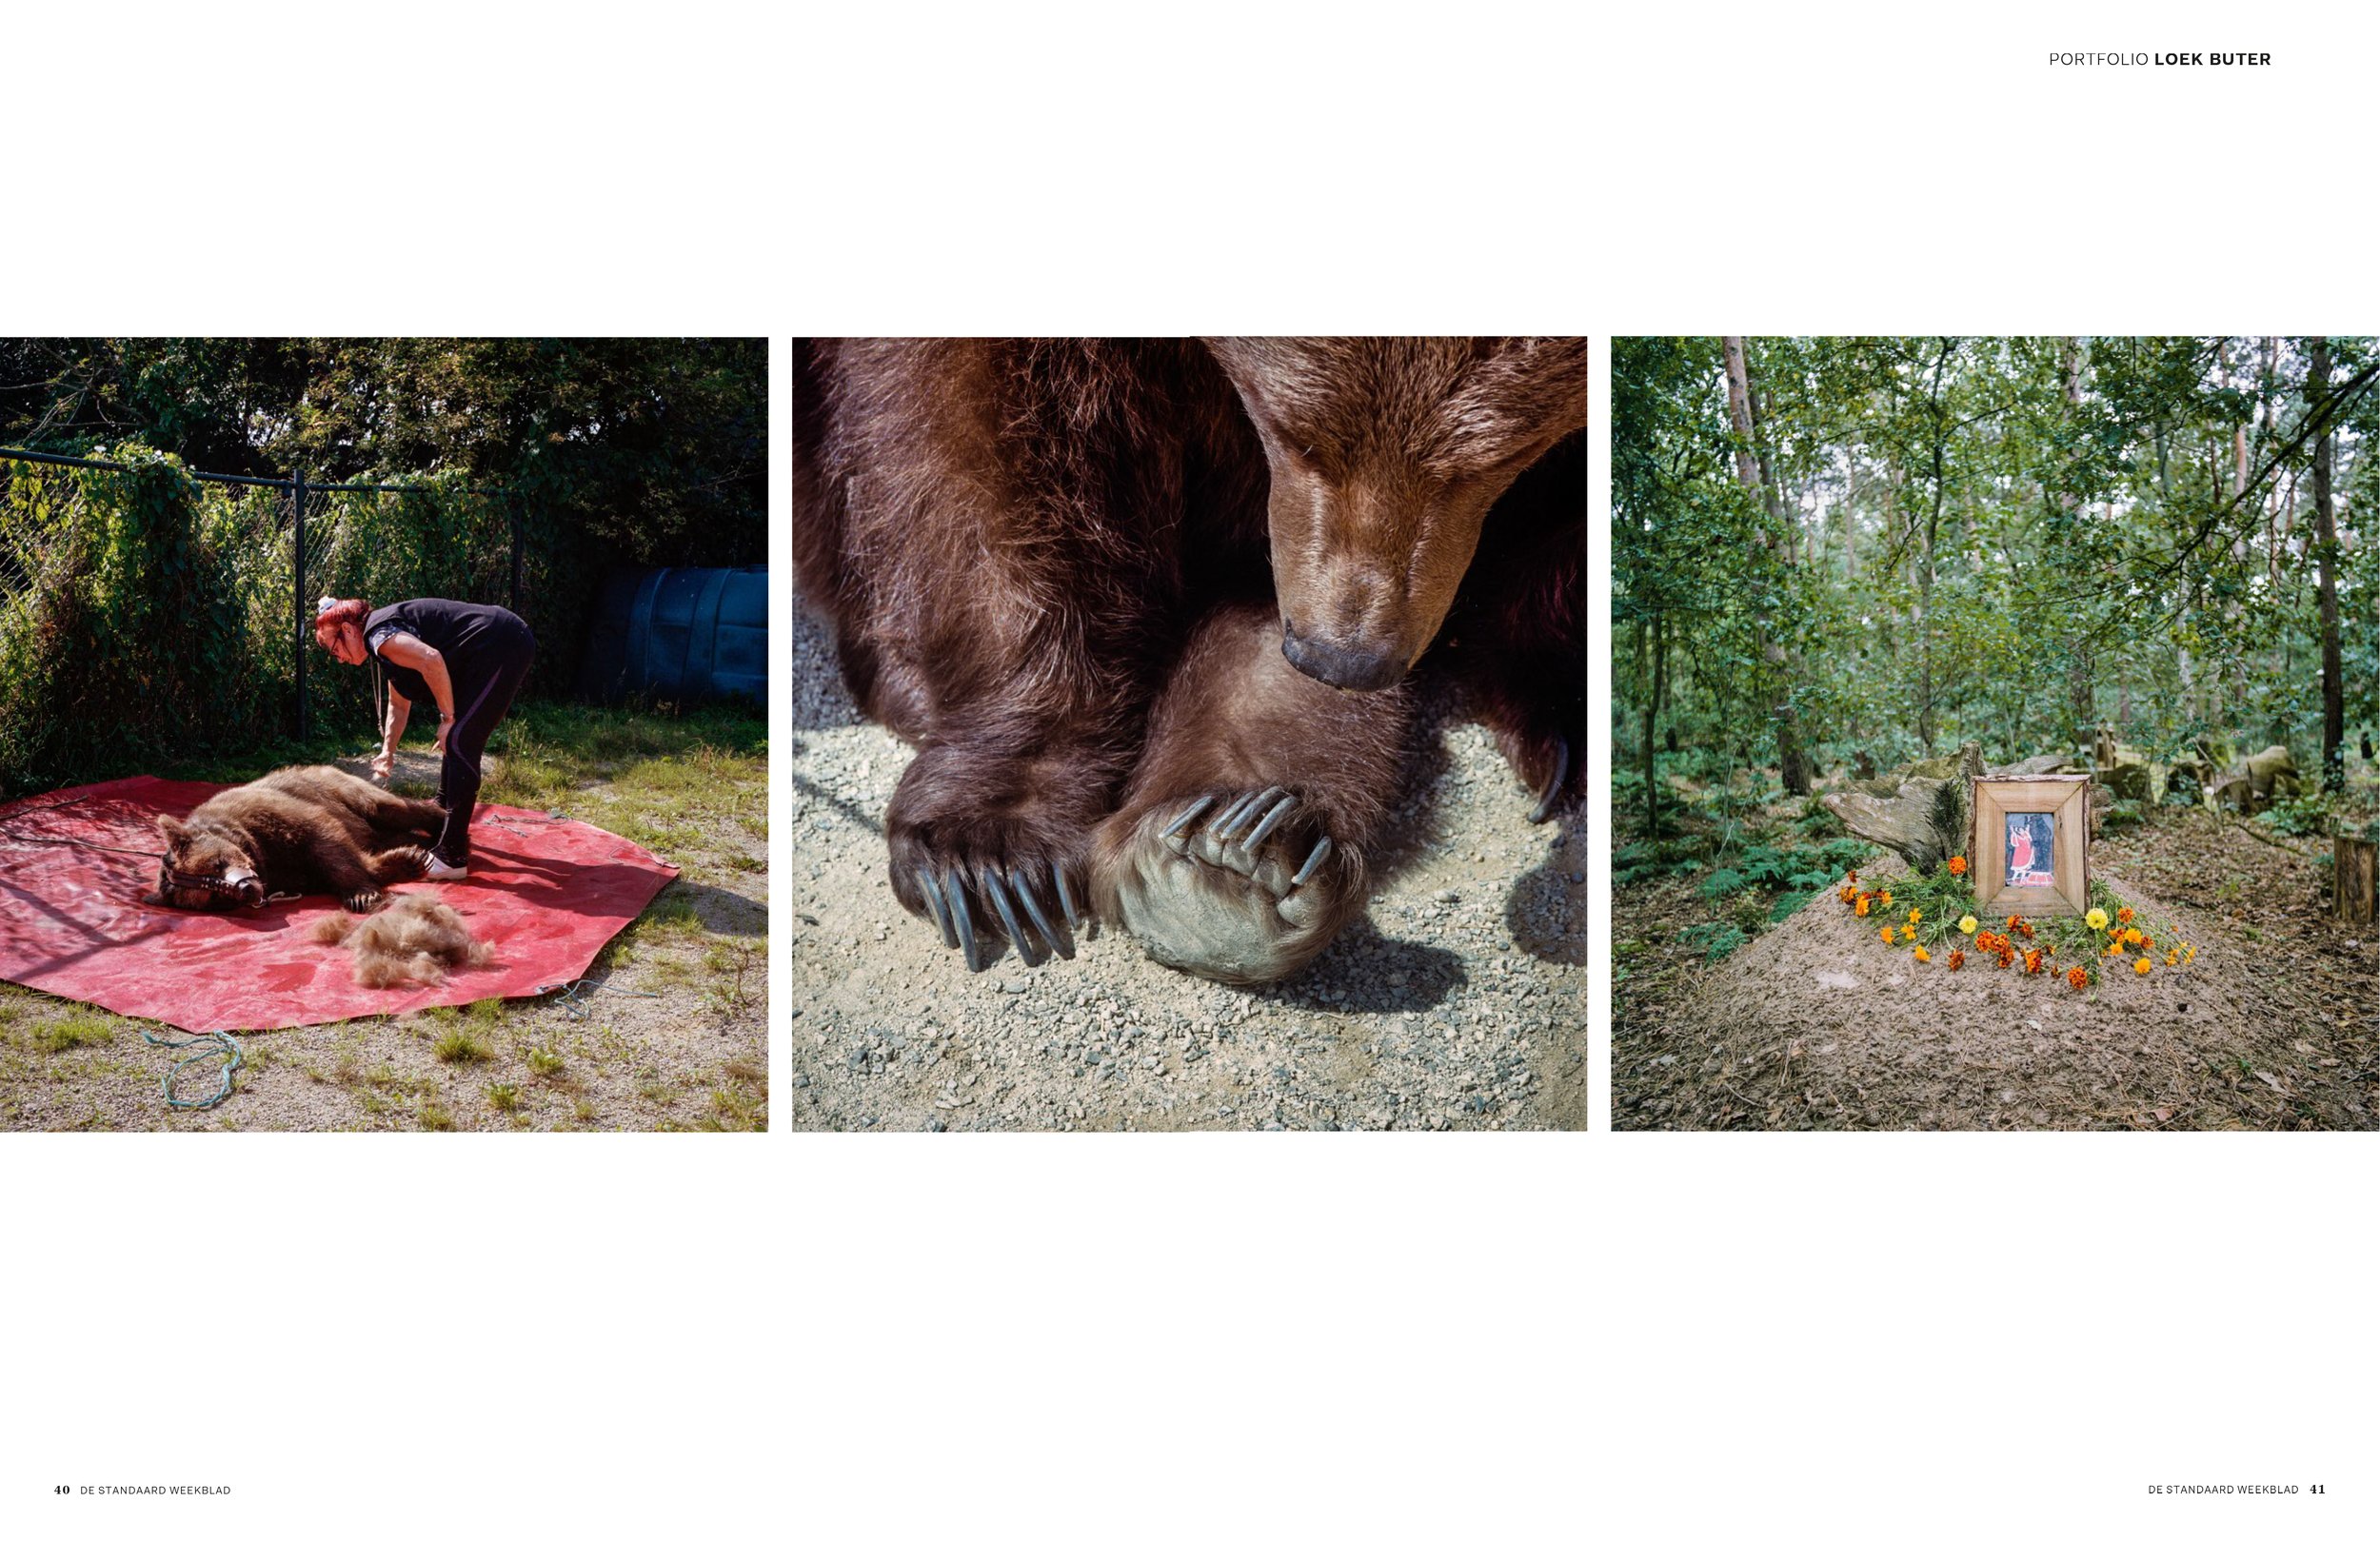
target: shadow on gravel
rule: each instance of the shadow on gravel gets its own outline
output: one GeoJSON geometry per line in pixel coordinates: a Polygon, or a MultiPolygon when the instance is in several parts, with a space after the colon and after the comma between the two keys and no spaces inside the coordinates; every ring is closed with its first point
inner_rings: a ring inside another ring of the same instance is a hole
{"type": "Polygon", "coordinates": [[[685,899],[707,932],[717,935],[764,938],[767,933],[767,917],[765,905],[726,889],[707,884],[689,882],[681,877],[665,894],[685,899]]]}
{"type": "Polygon", "coordinates": [[[1347,1015],[1418,1011],[1441,1004],[1464,986],[1468,977],[1459,955],[1447,949],[1384,937],[1364,918],[1352,922],[1310,969],[1275,988],[1271,998],[1282,1005],[1324,1013],[1347,1015]]]}
{"type": "Polygon", "coordinates": [[[792,776],[792,784],[797,795],[829,806],[847,821],[859,827],[883,835],[883,825],[881,821],[851,802],[797,773],[792,776]]]}
{"type": "Polygon", "coordinates": [[[1516,945],[1546,961],[1583,966],[1586,955],[1587,886],[1584,878],[1586,845],[1583,810],[1559,817],[1561,839],[1539,865],[1517,879],[1507,897],[1504,911],[1506,928],[1516,945]]]}

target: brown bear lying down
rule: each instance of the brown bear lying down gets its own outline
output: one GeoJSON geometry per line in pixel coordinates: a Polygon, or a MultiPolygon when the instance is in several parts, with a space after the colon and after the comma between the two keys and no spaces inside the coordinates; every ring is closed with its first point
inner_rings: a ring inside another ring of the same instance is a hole
{"type": "Polygon", "coordinates": [[[387,884],[417,879],[426,871],[424,842],[436,839],[446,816],[434,802],[401,798],[331,766],[288,768],[217,794],[182,820],[161,815],[156,823],[167,841],[157,889],[146,898],[151,903],[199,911],[260,905],[274,895],[334,894],[352,911],[365,914],[381,904],[387,884]]]}
{"type": "Polygon", "coordinates": [[[863,709],[918,747],[885,813],[893,893],[981,968],[980,938],[1004,937],[1028,965],[1072,953],[1081,900],[1168,964],[1236,982],[1276,979],[1311,959],[1367,902],[1367,868],[1416,750],[1409,677],[1418,666],[1450,676],[1468,713],[1490,727],[1543,818],[1584,795],[1587,346],[1582,339],[797,340],[794,350],[794,564],[807,597],[831,621],[844,680],[863,709]]]}
{"type": "Polygon", "coordinates": [[[318,921],[311,935],[316,942],[344,945],[352,953],[355,982],[372,989],[443,984],[450,969],[484,966],[495,960],[494,947],[476,940],[464,918],[452,908],[424,895],[405,895],[367,918],[331,914],[318,921]]]}

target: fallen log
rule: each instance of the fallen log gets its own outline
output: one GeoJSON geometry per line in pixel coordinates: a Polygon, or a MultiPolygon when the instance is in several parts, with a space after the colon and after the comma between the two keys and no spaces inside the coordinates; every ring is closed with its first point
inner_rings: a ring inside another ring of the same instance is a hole
{"type": "Polygon", "coordinates": [[[1887,776],[1854,782],[1822,797],[1822,804],[1857,836],[1897,853],[1919,872],[1930,872],[1950,856],[1962,853],[1968,840],[1973,778],[1987,773],[1978,744],[1970,741],[1956,754],[1913,762],[1887,776]]]}

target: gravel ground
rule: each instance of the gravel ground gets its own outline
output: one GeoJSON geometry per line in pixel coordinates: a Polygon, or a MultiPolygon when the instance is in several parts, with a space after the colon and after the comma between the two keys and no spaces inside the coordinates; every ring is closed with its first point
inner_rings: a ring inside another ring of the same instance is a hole
{"type": "Polygon", "coordinates": [[[1585,1129],[1586,1125],[1585,841],[1578,826],[1529,825],[1531,801],[1480,729],[1441,727],[1397,822],[1405,843],[1382,854],[1371,909],[1300,976],[1260,990],[1217,984],[1155,964],[1128,934],[1098,932],[1068,960],[1028,970],[1012,955],[971,976],[927,923],[902,911],[888,888],[881,816],[911,752],[889,733],[862,720],[840,685],[826,636],[804,615],[795,624],[789,840],[795,938],[783,965],[792,989],[790,1127],[799,1130],[1585,1129]]]}

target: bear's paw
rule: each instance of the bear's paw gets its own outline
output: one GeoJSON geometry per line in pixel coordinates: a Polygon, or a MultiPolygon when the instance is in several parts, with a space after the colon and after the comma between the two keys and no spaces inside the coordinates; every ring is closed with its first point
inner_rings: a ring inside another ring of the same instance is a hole
{"type": "Polygon", "coordinates": [[[1231,983],[1259,984],[1281,978],[1310,961],[1365,904],[1366,881],[1360,854],[1335,839],[1295,794],[1277,784],[1259,791],[1216,793],[1118,815],[1101,840],[1094,881],[1101,911],[1139,938],[1151,957],[1171,967],[1231,983]]]}

